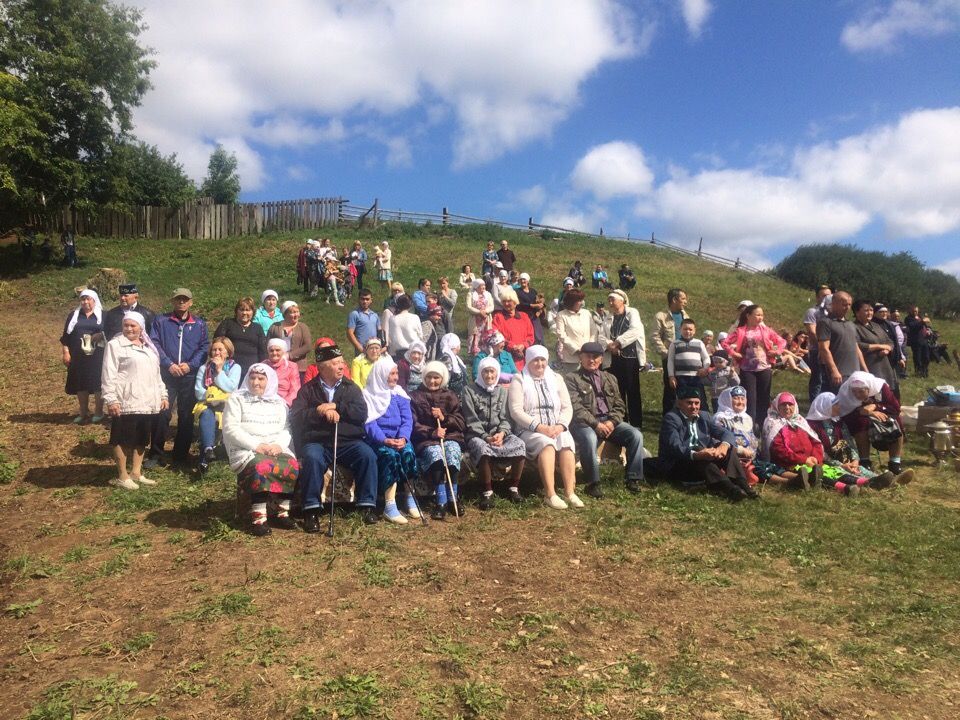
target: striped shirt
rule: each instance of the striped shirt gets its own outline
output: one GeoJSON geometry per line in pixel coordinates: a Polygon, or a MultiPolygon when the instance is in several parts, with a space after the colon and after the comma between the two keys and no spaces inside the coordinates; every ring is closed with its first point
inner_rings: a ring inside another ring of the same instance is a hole
{"type": "Polygon", "coordinates": [[[694,338],[687,340],[680,338],[673,341],[669,348],[667,362],[669,377],[696,376],[699,371],[710,366],[710,358],[703,343],[698,339],[694,338]]]}

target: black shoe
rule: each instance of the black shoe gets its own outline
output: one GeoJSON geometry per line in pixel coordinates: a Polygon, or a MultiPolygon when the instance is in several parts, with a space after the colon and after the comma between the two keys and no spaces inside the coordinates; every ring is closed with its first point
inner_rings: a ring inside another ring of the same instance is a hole
{"type": "Polygon", "coordinates": [[[598,499],[602,499],[604,495],[600,486],[599,483],[589,483],[586,487],[585,491],[587,495],[593,498],[598,499]]]}
{"type": "Polygon", "coordinates": [[[466,514],[466,509],[461,499],[458,499],[456,503],[449,501],[447,506],[448,512],[456,516],[461,517],[466,514]]]}
{"type": "Polygon", "coordinates": [[[166,458],[161,452],[151,452],[144,458],[143,465],[144,468],[149,469],[160,467],[166,467],[168,463],[166,458]]]}
{"type": "Polygon", "coordinates": [[[482,495],[478,503],[478,508],[482,511],[487,511],[493,509],[495,502],[494,497],[491,493],[491,495],[482,495]]]}
{"type": "Polygon", "coordinates": [[[433,509],[430,516],[432,520],[440,521],[444,521],[446,517],[446,509],[444,506],[437,504],[433,509]]]}
{"type": "Polygon", "coordinates": [[[642,490],[641,486],[640,481],[634,480],[626,480],[625,485],[626,489],[630,492],[636,494],[640,493],[642,490]]]}
{"type": "Polygon", "coordinates": [[[800,487],[798,488],[805,491],[810,489],[810,472],[806,466],[801,466],[797,479],[794,482],[800,487]]]}
{"type": "Polygon", "coordinates": [[[898,462],[889,462],[887,470],[892,473],[896,476],[903,472],[902,464],[898,462]]]}
{"type": "Polygon", "coordinates": [[[291,530],[296,528],[296,523],[291,517],[287,516],[279,517],[280,516],[271,518],[270,522],[279,529],[291,530]]]}
{"type": "Polygon", "coordinates": [[[508,490],[508,499],[511,503],[516,504],[522,504],[524,499],[518,490],[512,488],[508,490]]]}
{"type": "Polygon", "coordinates": [[[266,536],[271,534],[271,530],[270,526],[266,523],[261,523],[257,524],[251,524],[251,534],[257,537],[261,537],[266,536]]]}
{"type": "Polygon", "coordinates": [[[364,524],[370,525],[378,523],[380,520],[380,516],[375,507],[364,507],[361,513],[361,518],[364,524]]]}
{"type": "Polygon", "coordinates": [[[743,489],[743,491],[748,499],[753,500],[760,500],[760,494],[755,490],[751,487],[748,486],[747,488],[743,489]]]}
{"type": "Polygon", "coordinates": [[[738,503],[748,498],[748,494],[738,487],[733,487],[727,491],[727,497],[730,502],[734,503],[738,503]]]}
{"type": "Polygon", "coordinates": [[[320,532],[319,511],[318,509],[312,509],[310,510],[305,510],[303,518],[303,528],[305,533],[314,534],[320,532]]]}

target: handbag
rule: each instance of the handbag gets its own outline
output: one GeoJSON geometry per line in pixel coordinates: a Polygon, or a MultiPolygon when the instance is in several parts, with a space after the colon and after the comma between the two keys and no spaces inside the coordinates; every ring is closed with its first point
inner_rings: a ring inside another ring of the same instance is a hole
{"type": "Polygon", "coordinates": [[[878,449],[885,449],[903,435],[895,418],[888,416],[886,421],[881,421],[875,417],[871,417],[868,432],[870,443],[878,449]]]}

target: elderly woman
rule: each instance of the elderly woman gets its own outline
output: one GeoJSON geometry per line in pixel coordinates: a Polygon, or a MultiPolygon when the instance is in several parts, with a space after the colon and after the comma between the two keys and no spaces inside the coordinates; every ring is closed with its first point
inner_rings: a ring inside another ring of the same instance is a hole
{"type": "Polygon", "coordinates": [[[591,312],[584,307],[585,295],[582,290],[574,288],[566,293],[561,304],[561,309],[554,322],[554,327],[558,340],[558,359],[562,365],[564,372],[573,372],[579,367],[579,356],[580,348],[586,343],[598,340],[600,330],[597,325],[591,312]]]}
{"type": "Polygon", "coordinates": [[[889,385],[896,396],[899,392],[899,381],[890,358],[894,355],[895,342],[887,334],[885,325],[874,320],[874,307],[869,301],[858,299],[853,304],[857,342],[866,363],[869,372],[873,375],[880,378],[889,385]]]}
{"type": "Polygon", "coordinates": [[[507,350],[512,356],[517,369],[522,371],[525,362],[524,358],[527,349],[534,345],[534,337],[533,328],[528,316],[517,311],[518,299],[515,292],[511,287],[501,291],[502,309],[493,313],[492,327],[504,336],[507,350]]]}
{"type": "Polygon", "coordinates": [[[791,393],[781,392],[777,397],[774,403],[770,408],[763,426],[763,437],[766,454],[773,463],[799,474],[801,487],[806,490],[810,488],[811,484],[819,485],[823,477],[824,450],[819,438],[799,412],[795,398],[791,393]]]}
{"type": "Polygon", "coordinates": [[[142,313],[130,311],[124,313],[120,334],[109,342],[104,353],[101,378],[102,396],[108,413],[112,418],[110,440],[119,477],[110,480],[110,484],[129,490],[136,490],[141,485],[156,485],[154,481],[142,475],[142,463],[145,449],[150,440],[157,413],[168,406],[166,387],[161,378],[158,353],[149,338],[142,313]],[[131,462],[130,472],[126,467],[128,457],[131,462]]]}
{"type": "Polygon", "coordinates": [[[368,339],[364,346],[364,352],[356,356],[351,363],[351,372],[352,380],[362,389],[366,387],[368,378],[373,367],[382,357],[382,344],[379,338],[375,336],[368,339]]]}
{"type": "Polygon", "coordinates": [[[903,471],[901,457],[904,442],[900,403],[889,385],[883,379],[862,371],[856,371],[842,384],[837,395],[838,415],[846,425],[855,441],[860,458],[860,466],[872,469],[870,458],[871,445],[879,450],[887,450],[889,454],[888,470],[898,477],[898,482],[902,484],[910,480],[901,479],[903,471]]]}
{"type": "Polygon", "coordinates": [[[408,393],[419,387],[422,382],[422,374],[425,366],[426,346],[421,342],[416,340],[407,350],[402,358],[397,362],[400,384],[408,393]]]}
{"type": "Polygon", "coordinates": [[[217,337],[210,343],[207,362],[198,369],[194,390],[196,401],[193,412],[198,421],[200,456],[196,470],[202,475],[207,471],[215,456],[214,449],[217,428],[222,426],[222,412],[227,399],[238,387],[242,377],[240,365],[233,360],[234,346],[227,337],[217,337]]]}
{"type": "Polygon", "coordinates": [[[396,365],[390,357],[384,357],[373,366],[368,376],[363,395],[367,406],[366,439],[376,453],[379,483],[379,493],[383,495],[385,502],[384,515],[390,522],[407,525],[407,520],[397,507],[396,496],[398,485],[405,482],[408,488],[407,513],[418,519],[420,515],[413,493],[413,485],[418,473],[417,460],[411,441],[413,426],[410,398],[399,383],[399,373],[396,365]]]}
{"type": "Polygon", "coordinates": [[[471,319],[468,323],[470,354],[476,354],[480,349],[480,340],[484,333],[490,329],[494,304],[492,295],[486,288],[484,281],[478,278],[472,282],[472,288],[468,298],[466,307],[471,319]]]}
{"type": "Polygon", "coordinates": [[[302,380],[303,376],[310,364],[310,355],[313,345],[310,329],[305,323],[301,322],[301,311],[296,301],[286,301],[281,306],[282,320],[272,325],[267,334],[267,339],[278,338],[285,340],[287,344],[287,358],[292,362],[296,363],[302,380]]]}
{"type": "Polygon", "coordinates": [[[235,305],[235,317],[225,319],[219,324],[214,333],[214,337],[226,337],[232,342],[234,350],[233,358],[239,365],[241,369],[241,378],[252,364],[263,361],[266,357],[266,334],[261,325],[253,321],[255,311],[253,298],[243,296],[235,305]]]}
{"type": "Polygon", "coordinates": [[[98,294],[94,290],[85,289],[80,293],[78,306],[67,318],[60,341],[62,348],[62,361],[67,368],[65,391],[67,395],[76,395],[79,406],[79,414],[72,422],[83,425],[89,421],[100,422],[103,418],[103,403],[101,395],[101,374],[104,354],[103,311],[98,294]],[[90,417],[89,398],[92,393],[95,397],[94,416],[90,417]]]}
{"type": "Polygon", "coordinates": [[[721,344],[738,367],[741,383],[748,393],[748,412],[754,420],[755,425],[759,425],[764,419],[770,406],[772,371],[771,358],[783,352],[786,343],[784,339],[772,329],[765,325],[763,308],[752,303],[743,307],[736,327],[721,344]]]}
{"type": "Polygon", "coordinates": [[[582,508],[583,504],[575,492],[575,443],[568,429],[572,416],[572,406],[566,384],[548,366],[549,353],[544,346],[532,346],[526,350],[524,370],[512,379],[508,392],[509,411],[519,438],[524,441],[527,460],[537,463],[547,505],[553,509],[582,508]],[[555,490],[555,469],[558,464],[566,498],[566,502],[558,496],[555,490]]]}
{"type": "Polygon", "coordinates": [[[393,280],[392,250],[390,249],[388,241],[384,240],[380,244],[375,250],[375,266],[378,272],[378,279],[382,287],[386,288],[393,280]]]}
{"type": "Polygon", "coordinates": [[[505,340],[502,334],[495,330],[491,330],[483,339],[483,350],[474,356],[473,373],[475,379],[480,377],[479,370],[479,364],[484,358],[489,357],[497,360],[500,368],[500,375],[499,384],[508,385],[517,371],[512,355],[505,350],[505,340]]]}
{"type": "Polygon", "coordinates": [[[611,312],[604,318],[604,325],[600,333],[602,343],[611,357],[609,369],[617,380],[620,393],[627,407],[627,417],[630,424],[637,428],[641,428],[643,419],[642,398],[640,384],[640,369],[646,365],[645,334],[639,312],[630,306],[628,297],[623,290],[613,290],[608,293],[607,302],[611,312]]]}
{"type": "Polygon", "coordinates": [[[463,395],[463,413],[466,426],[467,448],[484,488],[479,504],[480,510],[489,510],[494,506],[493,480],[493,465],[510,466],[509,498],[512,503],[522,503],[519,485],[525,462],[525,443],[512,433],[508,404],[508,391],[498,383],[502,368],[493,356],[481,359],[475,382],[465,388],[463,395]]]}
{"type": "Polygon", "coordinates": [[[449,389],[462,398],[463,391],[469,381],[465,364],[460,355],[461,343],[459,336],[454,333],[447,333],[441,337],[439,345],[439,353],[437,359],[445,365],[449,373],[449,389]]]}
{"type": "Polygon", "coordinates": [[[289,409],[301,387],[300,377],[298,366],[287,358],[287,348],[285,340],[274,338],[267,343],[267,358],[264,363],[268,365],[276,372],[278,383],[278,393],[289,409]]]}
{"type": "Polygon", "coordinates": [[[395,313],[388,321],[388,350],[397,362],[403,356],[406,351],[414,342],[423,341],[423,331],[421,319],[414,313],[410,312],[413,305],[411,298],[405,294],[396,298],[394,305],[395,313]]]}
{"type": "Polygon", "coordinates": [[[227,402],[223,417],[223,437],[231,469],[237,473],[239,487],[248,489],[251,494],[251,533],[256,536],[270,535],[267,503],[271,495],[277,502],[276,525],[284,529],[293,529],[295,525],[289,514],[291,494],[294,490],[299,472],[299,465],[291,446],[291,434],[289,429],[286,404],[277,392],[277,378],[272,368],[264,363],[256,363],[249,369],[241,387],[227,402]]]}
{"type": "Polygon", "coordinates": [[[268,289],[261,294],[261,305],[256,311],[252,321],[261,327],[265,337],[274,323],[282,321],[282,313],[278,306],[279,299],[276,290],[268,289]]]}
{"type": "Polygon", "coordinates": [[[414,424],[412,438],[421,467],[436,491],[436,504],[431,514],[434,520],[444,520],[448,510],[464,515],[464,506],[458,501],[458,483],[452,480],[458,476],[461,463],[465,426],[460,403],[456,395],[447,388],[449,374],[443,363],[435,361],[427,364],[424,369],[422,385],[411,393],[411,404],[414,424]],[[453,496],[448,496],[446,481],[447,472],[450,476],[453,496]]]}

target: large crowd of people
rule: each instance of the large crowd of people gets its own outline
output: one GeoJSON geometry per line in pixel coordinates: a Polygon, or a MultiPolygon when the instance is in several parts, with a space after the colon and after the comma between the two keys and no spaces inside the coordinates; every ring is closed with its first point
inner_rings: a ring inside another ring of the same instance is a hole
{"type": "Polygon", "coordinates": [[[374,252],[375,276],[386,294],[381,313],[374,310],[372,289],[364,283],[369,257],[359,241],[339,253],[329,240],[307,240],[295,267],[305,294],[342,305],[356,292],[358,301],[345,323],[349,346],[341,347],[328,337],[314,338],[295,300],[264,289],[259,304],[245,295],[209,337],[207,323],[192,312],[193,293],[185,287],[171,292],[169,310],[158,314],[141,305],[136,284],[119,286],[120,305],[105,313],[95,290],[84,290],[66,321],[61,339],[67,393],[78,397],[80,424],[108,419],[117,475],[110,483],[130,491],[156,483],[145,474],[158,463],[181,467],[199,479],[217,459],[220,444],[241,491],[251,495],[250,532],[265,536],[272,527],[295,528],[292,512],[299,506],[305,532],[319,532],[321,509],[334,498],[326,483],[334,466],[353,487],[353,498],[364,522],[407,523],[428,513],[436,520],[465,513],[459,482],[475,472],[480,484],[478,508],[495,507],[494,479],[504,477],[508,501],[522,503],[521,475],[526,465],[536,466],[546,506],[558,510],[585,506],[577,491],[578,463],[587,497],[601,499],[600,446],[622,450],[624,487],[636,493],[645,484],[665,479],[687,490],[706,490],[736,501],[757,498],[765,484],[801,489],[824,487],[848,496],[911,481],[912,471],[903,469],[899,390],[909,348],[917,375],[924,376],[930,359],[929,322],[914,306],[902,326],[888,308],[822,286],[796,334],[766,326],[763,306],[744,299],[726,332],[699,331],[683,288],[669,289],[666,308],[652,318],[652,335],[663,373],[662,421],[656,458],[648,457],[643,446],[641,373],[655,369],[647,361],[645,324],[628,296],[638,279],[626,263],[619,268],[616,288],[600,264],[593,271],[593,287],[608,292],[605,307],[585,308],[583,263],[575,261],[552,302],[531,286],[532,279],[505,239],[497,251],[491,241],[481,255],[479,277],[465,263],[454,289],[447,277],[419,279],[412,295],[392,276],[396,261],[386,240],[374,252]],[[774,369],[809,374],[810,410],[804,418],[793,395],[773,390],[774,369]],[[884,472],[870,461],[872,447],[890,454],[884,472]],[[172,452],[164,450],[174,407],[177,420],[172,452]],[[464,342],[456,330],[455,316],[466,322],[464,342]],[[552,329],[557,343],[549,350],[545,330],[552,329]]]}

